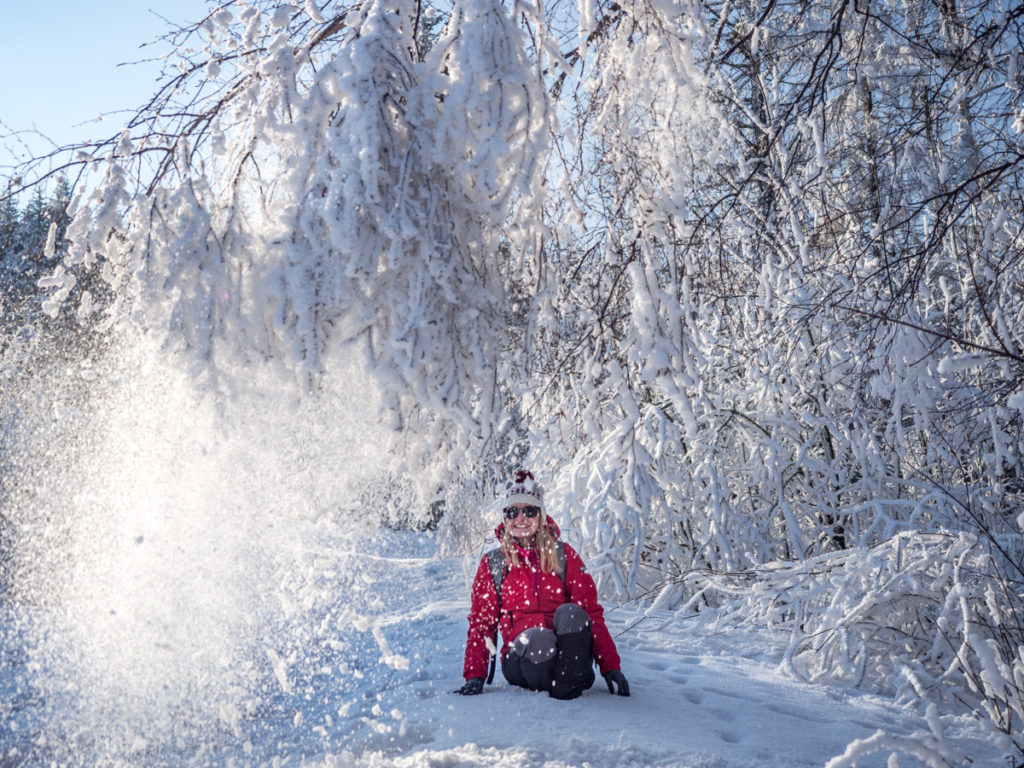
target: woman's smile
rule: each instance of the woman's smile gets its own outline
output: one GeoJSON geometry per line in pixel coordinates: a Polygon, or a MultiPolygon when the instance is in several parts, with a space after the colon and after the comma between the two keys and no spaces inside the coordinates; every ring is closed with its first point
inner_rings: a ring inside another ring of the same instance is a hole
{"type": "Polygon", "coordinates": [[[522,537],[523,536],[529,536],[536,532],[537,526],[537,519],[535,518],[531,519],[520,516],[514,523],[512,529],[514,535],[522,537]]]}

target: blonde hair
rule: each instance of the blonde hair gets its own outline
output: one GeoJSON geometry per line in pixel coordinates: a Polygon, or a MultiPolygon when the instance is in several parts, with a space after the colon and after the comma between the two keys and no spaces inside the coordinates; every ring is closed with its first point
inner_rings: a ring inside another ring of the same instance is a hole
{"type": "MultiPolygon", "coordinates": [[[[559,565],[557,551],[557,542],[555,537],[545,521],[541,521],[535,535],[535,539],[541,571],[545,573],[559,573],[559,565]]],[[[500,546],[507,562],[516,566],[522,565],[518,550],[514,544],[514,539],[507,525],[502,534],[500,546]]],[[[545,515],[542,510],[541,515],[545,515]]]]}

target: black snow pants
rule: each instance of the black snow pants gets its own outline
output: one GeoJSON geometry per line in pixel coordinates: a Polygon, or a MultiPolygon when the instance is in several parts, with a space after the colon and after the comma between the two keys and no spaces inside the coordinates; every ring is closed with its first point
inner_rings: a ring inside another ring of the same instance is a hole
{"type": "Polygon", "coordinates": [[[510,684],[538,691],[547,691],[552,697],[560,699],[573,699],[592,686],[595,680],[592,649],[593,643],[589,617],[581,607],[572,603],[565,603],[556,610],[553,619],[554,631],[539,627],[527,629],[518,635],[502,662],[502,672],[510,684]]]}

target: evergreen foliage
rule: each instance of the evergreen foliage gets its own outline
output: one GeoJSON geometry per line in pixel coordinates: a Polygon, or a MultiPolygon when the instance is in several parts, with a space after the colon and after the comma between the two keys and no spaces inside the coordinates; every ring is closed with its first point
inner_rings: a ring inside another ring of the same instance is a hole
{"type": "MultiPolygon", "coordinates": [[[[0,343],[1,350],[17,335],[39,336],[33,346],[43,355],[67,359],[93,353],[104,344],[102,336],[93,328],[84,326],[72,315],[49,317],[41,309],[46,294],[39,284],[50,277],[67,253],[69,244],[66,234],[71,218],[72,187],[64,175],[55,179],[48,193],[39,185],[32,190],[24,209],[19,209],[15,195],[7,193],[0,202],[0,323],[5,337],[0,343]]],[[[73,293],[78,300],[87,286],[97,286],[99,295],[109,299],[109,290],[99,275],[88,275],[73,293]]]]}

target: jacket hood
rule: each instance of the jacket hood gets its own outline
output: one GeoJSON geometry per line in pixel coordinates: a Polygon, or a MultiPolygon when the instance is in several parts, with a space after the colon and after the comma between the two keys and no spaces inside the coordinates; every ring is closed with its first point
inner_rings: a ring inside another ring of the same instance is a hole
{"type": "MultiPolygon", "coordinates": [[[[545,524],[554,539],[557,540],[560,538],[560,529],[556,522],[548,515],[545,514],[545,524]]],[[[500,543],[505,529],[505,523],[501,522],[495,529],[494,532],[496,538],[500,543]]]]}

